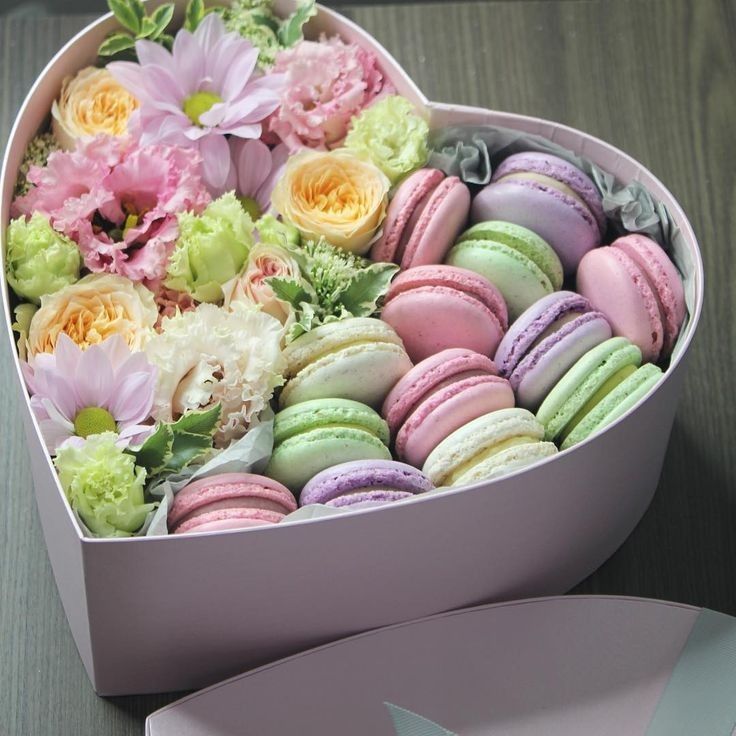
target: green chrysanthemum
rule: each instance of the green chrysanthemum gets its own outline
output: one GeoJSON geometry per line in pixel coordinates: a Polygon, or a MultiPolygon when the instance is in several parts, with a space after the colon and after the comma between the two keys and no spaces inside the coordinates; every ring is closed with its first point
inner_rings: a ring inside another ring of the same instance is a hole
{"type": "Polygon", "coordinates": [[[135,466],[135,458],[116,445],[117,435],[111,431],[100,434],[91,435],[81,446],[69,445],[60,448],[54,461],[58,471],[61,484],[71,505],[93,534],[102,537],[122,537],[129,536],[141,528],[149,512],[155,509],[158,503],[144,503],[144,488],[146,469],[135,466]]]}
{"type": "Polygon", "coordinates": [[[429,160],[428,139],[429,129],[426,120],[417,114],[411,103],[403,97],[391,95],[373,104],[358,115],[352,122],[352,127],[345,140],[345,146],[357,153],[368,157],[390,180],[393,185],[403,176],[423,166],[429,160]]]}

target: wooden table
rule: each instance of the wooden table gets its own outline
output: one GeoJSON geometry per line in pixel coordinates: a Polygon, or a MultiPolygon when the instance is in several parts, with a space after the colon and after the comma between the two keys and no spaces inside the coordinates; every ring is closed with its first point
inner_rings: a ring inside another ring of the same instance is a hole
{"type": "MultiPolygon", "coordinates": [[[[378,38],[399,60],[430,98],[507,110],[561,121],[608,140],[639,159],[668,185],[689,215],[704,251],[707,299],[658,492],[644,520],[614,557],[576,589],[580,592],[623,594],[677,600],[736,614],[736,451],[736,380],[736,289],[736,183],[735,6],[732,0],[531,0],[527,2],[455,2],[346,7],[346,13],[378,38]]],[[[94,695],[78,658],[54,585],[36,513],[15,388],[10,379],[6,340],[0,344],[4,492],[0,530],[0,733],[12,736],[69,736],[142,734],[145,715],[173,699],[167,695],[102,700],[94,695]]],[[[59,46],[90,19],[73,17],[0,21],[1,76],[0,137],[4,142],[18,107],[38,72],[59,46]]]]}

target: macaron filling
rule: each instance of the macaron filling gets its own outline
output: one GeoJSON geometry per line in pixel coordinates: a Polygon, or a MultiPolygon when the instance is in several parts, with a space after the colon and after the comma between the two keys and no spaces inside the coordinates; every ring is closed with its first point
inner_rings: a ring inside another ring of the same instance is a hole
{"type": "Polygon", "coordinates": [[[500,440],[494,444],[483,449],[471,457],[455,467],[444,479],[444,484],[451,485],[455,485],[460,478],[472,471],[473,468],[479,464],[488,462],[490,459],[511,448],[527,444],[538,444],[540,438],[522,435],[509,437],[500,440]]]}
{"type": "Polygon", "coordinates": [[[531,172],[518,172],[508,174],[497,179],[497,183],[509,181],[532,181],[555,189],[577,201],[582,206],[589,210],[587,203],[571,188],[562,182],[544,174],[531,172]]]}

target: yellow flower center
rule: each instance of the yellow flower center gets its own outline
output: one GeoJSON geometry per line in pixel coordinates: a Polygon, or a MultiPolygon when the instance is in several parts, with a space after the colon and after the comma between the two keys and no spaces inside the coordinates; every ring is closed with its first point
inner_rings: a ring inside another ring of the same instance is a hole
{"type": "Polygon", "coordinates": [[[183,105],[183,111],[192,122],[195,125],[202,127],[200,120],[201,115],[210,110],[214,105],[223,101],[221,97],[214,93],[205,91],[200,91],[185,99],[183,105]]]}
{"type": "Polygon", "coordinates": [[[74,428],[76,435],[85,438],[91,435],[98,434],[108,431],[117,431],[117,425],[114,418],[111,413],[104,409],[99,407],[88,407],[81,410],[74,419],[74,428]]]}
{"type": "Polygon", "coordinates": [[[250,216],[254,222],[260,218],[262,213],[259,204],[255,199],[248,197],[238,197],[239,200],[243,208],[250,216]]]}

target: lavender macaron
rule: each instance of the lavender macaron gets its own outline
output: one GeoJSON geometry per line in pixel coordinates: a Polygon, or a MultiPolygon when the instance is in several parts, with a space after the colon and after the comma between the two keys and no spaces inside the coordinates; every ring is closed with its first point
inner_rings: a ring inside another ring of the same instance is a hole
{"type": "Polygon", "coordinates": [[[387,460],[359,460],[333,466],[317,474],[304,486],[300,498],[300,506],[317,503],[338,508],[350,508],[354,509],[375,507],[401,500],[433,489],[434,485],[420,470],[404,463],[387,460]]]}
{"type": "Polygon", "coordinates": [[[601,195],[594,183],[584,172],[563,159],[550,154],[530,152],[523,152],[509,156],[496,169],[489,184],[473,200],[470,219],[474,223],[492,220],[503,220],[523,226],[535,232],[551,245],[558,255],[567,274],[574,273],[584,254],[601,243],[606,227],[606,221],[601,195]]]}
{"type": "Polygon", "coordinates": [[[558,381],[579,358],[592,348],[611,337],[612,331],[610,324],[602,313],[593,309],[590,303],[585,297],[570,291],[559,291],[539,299],[518,317],[500,343],[495,356],[495,362],[501,376],[508,379],[516,395],[517,405],[534,412],[558,381]]]}

